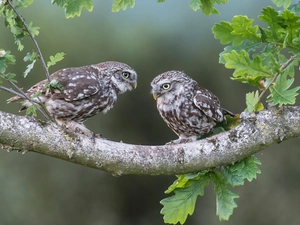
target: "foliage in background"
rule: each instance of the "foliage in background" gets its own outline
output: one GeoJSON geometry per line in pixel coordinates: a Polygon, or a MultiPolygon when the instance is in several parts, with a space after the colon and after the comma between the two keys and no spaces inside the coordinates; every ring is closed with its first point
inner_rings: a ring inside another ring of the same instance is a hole
{"type": "MultiPolygon", "coordinates": [[[[234,69],[231,79],[240,82],[253,86],[256,90],[246,94],[246,112],[255,112],[264,109],[262,98],[268,91],[267,102],[280,106],[294,104],[298,94],[299,86],[293,87],[295,68],[299,64],[300,54],[300,17],[296,15],[300,10],[300,3],[292,4],[292,0],[271,0],[278,7],[285,7],[280,11],[270,6],[263,8],[258,18],[265,26],[253,25],[254,20],[242,15],[234,16],[231,22],[223,21],[213,26],[212,31],[215,38],[220,40],[222,44],[227,45],[221,53],[219,61],[229,69],[234,69]]],[[[187,216],[194,213],[197,196],[204,196],[204,189],[211,181],[214,185],[214,190],[216,194],[216,213],[220,220],[228,220],[237,206],[234,200],[238,195],[232,192],[229,188],[244,185],[244,180],[252,181],[260,171],[257,166],[261,163],[252,155],[234,164],[191,174],[178,175],[176,180],[165,193],[173,195],[162,200],[163,208],[161,212],[164,216],[165,223],[185,223],[187,216]]],[[[29,63],[24,73],[24,77],[28,76],[36,61],[41,60],[44,67],[46,77],[49,81],[46,87],[49,92],[53,88],[61,88],[56,80],[49,80],[48,68],[64,58],[65,53],[57,53],[46,63],[34,38],[39,34],[39,27],[33,26],[32,22],[26,23],[18,13],[16,9],[28,7],[34,0],[21,0],[13,1],[14,7],[11,1],[1,1],[0,2],[0,16],[4,17],[6,26],[12,32],[18,50],[22,51],[24,47],[22,40],[29,35],[36,47],[36,51],[28,52],[22,60],[29,63]]],[[[24,97],[24,93],[16,85],[15,74],[7,72],[7,67],[16,63],[15,55],[11,55],[11,51],[0,48],[0,83],[5,80],[12,84],[16,89],[16,93],[24,97]]],[[[66,18],[72,18],[76,16],[80,16],[83,8],[90,12],[93,8],[92,0],[52,0],[52,3],[64,9],[66,18]]],[[[216,4],[225,4],[229,0],[190,0],[189,5],[194,12],[200,9],[207,15],[219,13],[215,7],[216,4]]],[[[114,0],[112,7],[113,12],[124,10],[128,7],[134,7],[135,0],[114,0]]],[[[228,127],[237,126],[238,116],[228,122],[228,127]]],[[[36,116],[36,107],[35,103],[27,112],[36,116]]],[[[0,85],[0,89],[7,90],[7,88],[0,85]]],[[[157,2],[164,2],[164,0],[157,0],[157,2]]]]}

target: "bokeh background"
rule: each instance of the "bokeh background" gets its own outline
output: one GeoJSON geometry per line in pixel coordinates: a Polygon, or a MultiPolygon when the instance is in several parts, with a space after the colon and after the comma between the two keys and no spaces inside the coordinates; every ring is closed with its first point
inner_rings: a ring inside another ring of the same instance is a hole
{"type": "MultiPolygon", "coordinates": [[[[45,58],[62,51],[67,54],[63,61],[50,68],[50,72],[67,67],[80,66],[110,60],[125,62],[131,66],[138,72],[139,78],[138,88],[119,97],[116,106],[106,115],[100,114],[87,121],[86,125],[92,130],[113,140],[136,144],[157,145],[165,143],[177,137],[166,126],[157,112],[155,102],[150,94],[150,82],[157,75],[168,70],[183,70],[202,85],[215,93],[220,99],[223,107],[237,113],[245,109],[245,95],[252,88],[229,79],[233,71],[224,68],[218,61],[219,54],[224,47],[213,36],[211,29],[214,24],[222,20],[230,21],[234,15],[244,14],[258,22],[257,18],[263,6],[272,5],[271,0],[231,0],[228,4],[217,7],[222,15],[204,16],[201,11],[193,12],[188,5],[189,1],[175,0],[158,3],[154,0],[137,0],[134,8],[116,13],[111,12],[112,1],[94,1],[94,10],[90,13],[83,11],[81,18],[65,19],[63,10],[47,1],[36,1],[27,10],[20,10],[27,22],[33,21],[34,25],[41,27],[40,34],[37,38],[45,58]]],[[[21,224],[26,225],[78,225],[125,225],[138,224],[142,225],[163,224],[159,201],[167,196],[162,192],[175,180],[174,176],[156,177],[132,176],[114,177],[110,174],[34,153],[0,152],[0,224],[9,225],[21,224]]],[[[262,161],[262,174],[251,183],[246,182],[246,186],[233,189],[241,196],[236,201],[238,206],[230,220],[224,224],[233,225],[250,224],[263,225],[267,224],[278,225],[286,224],[293,225],[300,224],[299,140],[294,139],[270,147],[256,156],[262,161]]],[[[18,85],[26,89],[45,77],[39,61],[27,79],[23,78],[22,74],[26,67],[22,59],[34,47],[29,39],[24,40],[25,48],[24,52],[17,52],[11,33],[4,26],[4,19],[0,17],[0,47],[10,51],[17,56],[17,64],[8,69],[18,74],[18,85]]],[[[205,196],[198,199],[194,215],[187,220],[187,225],[206,224],[221,224],[216,216],[215,197],[212,184],[206,190],[205,196]]],[[[18,104],[7,105],[6,100],[12,94],[0,91],[0,110],[18,114],[18,104]]]]}

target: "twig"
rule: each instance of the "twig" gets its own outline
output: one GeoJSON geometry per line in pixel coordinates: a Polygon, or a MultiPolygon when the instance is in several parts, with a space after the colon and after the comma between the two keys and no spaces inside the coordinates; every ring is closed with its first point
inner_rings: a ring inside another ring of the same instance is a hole
{"type": "Polygon", "coordinates": [[[26,97],[24,95],[17,92],[12,89],[8,88],[5,87],[0,85],[0,89],[1,89],[7,92],[11,93],[20,97],[21,98],[26,99],[26,97]]]}
{"type": "MultiPolygon", "coordinates": [[[[23,90],[18,87],[15,83],[9,80],[7,81],[18,90],[23,96],[22,98],[24,98],[31,102],[31,104],[35,104],[36,105],[38,104],[39,106],[37,106],[38,111],[48,120],[54,121],[53,120],[52,118],[46,109],[39,104],[39,102],[35,101],[27,96],[25,92],[23,92],[23,90]],[[42,111],[39,107],[40,106],[44,109],[42,111]]],[[[19,94],[18,96],[20,96],[19,94]]]]}
{"type": "MultiPolygon", "coordinates": [[[[21,16],[13,5],[11,1],[12,0],[7,0],[7,2],[13,10],[19,19],[20,19],[24,26],[28,34],[32,40],[38,52],[38,54],[41,60],[46,76],[49,83],[51,83],[51,79],[50,77],[48,68],[45,62],[44,58],[37,42],[30,31],[25,21],[22,16],[21,16]]],[[[40,104],[38,102],[35,102],[36,103],[40,105],[39,106],[37,106],[38,111],[47,119],[53,121],[51,122],[56,122],[52,117],[44,106],[43,104],[40,104]],[[38,107],[40,106],[43,110],[42,110],[38,107]]],[[[33,105],[34,101],[28,97],[25,93],[12,82],[10,81],[11,84],[20,92],[25,96],[21,96],[20,94],[16,94],[20,97],[29,100],[33,105]]],[[[51,87],[50,88],[51,93],[53,93],[53,91],[51,87]]]]}
{"type": "MultiPolygon", "coordinates": [[[[261,93],[258,98],[258,101],[259,103],[262,97],[272,84],[277,78],[280,74],[280,72],[277,72],[272,79],[264,89],[261,93]]],[[[285,70],[297,56],[295,55],[293,56],[291,56],[289,60],[283,64],[281,65],[280,70],[281,71],[285,70]]]]}
{"type": "MultiPolygon", "coordinates": [[[[11,0],[7,0],[7,2],[13,10],[17,16],[22,22],[28,34],[32,40],[38,52],[38,54],[41,60],[45,73],[49,83],[51,82],[51,78],[50,77],[48,68],[45,62],[41,51],[37,42],[31,33],[26,23],[22,17],[18,12],[14,6],[12,5],[11,0]]],[[[51,91],[52,93],[52,90],[51,91]]]]}

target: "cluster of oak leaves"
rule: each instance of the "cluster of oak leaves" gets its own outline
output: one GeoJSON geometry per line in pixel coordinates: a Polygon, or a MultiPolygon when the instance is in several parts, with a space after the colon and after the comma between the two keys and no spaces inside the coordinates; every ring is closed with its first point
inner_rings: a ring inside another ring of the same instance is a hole
{"type": "MultiPolygon", "coordinates": [[[[257,87],[257,91],[246,94],[246,112],[255,112],[264,109],[261,99],[264,94],[268,92],[267,101],[280,107],[289,104],[294,104],[300,86],[290,88],[294,81],[294,70],[300,58],[300,17],[296,15],[300,10],[300,3],[291,5],[290,1],[272,0],[279,7],[284,6],[284,10],[278,11],[270,6],[263,8],[258,19],[263,22],[265,27],[252,24],[254,20],[242,15],[234,16],[231,22],[223,21],[214,25],[212,29],[215,38],[220,40],[222,44],[227,45],[220,54],[219,62],[229,69],[234,69],[231,79],[257,87]],[[282,50],[289,53],[283,55],[282,50]]],[[[197,197],[204,195],[204,188],[213,182],[216,195],[217,212],[216,213],[220,220],[228,220],[237,206],[234,200],[238,195],[232,192],[229,188],[244,185],[245,179],[252,181],[260,171],[257,166],[261,162],[252,155],[233,165],[225,166],[190,174],[178,175],[176,180],[165,193],[173,195],[162,200],[163,209],[161,210],[165,222],[175,224],[179,222],[183,224],[189,215],[193,214],[197,197]]],[[[10,30],[14,37],[19,51],[22,51],[24,47],[21,42],[29,33],[11,8],[3,6],[5,1],[0,1],[0,16],[5,17],[5,24],[10,30]]],[[[92,0],[72,1],[55,1],[51,2],[65,9],[66,17],[80,16],[83,7],[90,12],[93,8],[92,0]]],[[[5,51],[0,48],[0,85],[4,79],[13,83],[16,75],[6,71],[8,65],[15,64],[16,60],[10,51],[5,51]]],[[[215,0],[210,0],[208,5],[202,5],[200,0],[190,0],[190,6],[194,11],[201,9],[204,14],[218,13],[214,6],[215,0]]],[[[35,52],[29,52],[23,59],[29,63],[23,77],[26,77],[40,56],[35,52]]],[[[134,0],[115,0],[113,5],[114,12],[134,6],[134,0]]],[[[63,59],[65,53],[58,53],[54,56],[51,56],[47,66],[48,67],[63,59]]],[[[34,27],[31,22],[27,24],[30,34],[34,37],[39,34],[39,27],[34,27]]],[[[232,118],[228,117],[228,129],[238,125],[239,117],[232,118]]],[[[18,7],[28,7],[33,1],[31,0],[18,1],[18,7]]],[[[32,107],[28,109],[27,114],[36,114],[36,109],[32,107]]],[[[229,0],[220,0],[219,3],[225,3],[229,0]]]]}

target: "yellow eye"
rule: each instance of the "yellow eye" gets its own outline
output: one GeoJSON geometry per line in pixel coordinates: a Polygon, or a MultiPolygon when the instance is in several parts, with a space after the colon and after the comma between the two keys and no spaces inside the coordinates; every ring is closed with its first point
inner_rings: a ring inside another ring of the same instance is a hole
{"type": "Polygon", "coordinates": [[[128,77],[129,79],[130,73],[125,71],[126,72],[122,72],[122,76],[127,79],[128,77]]]}
{"type": "Polygon", "coordinates": [[[163,83],[161,87],[165,90],[169,89],[170,88],[170,84],[168,83],[164,83],[164,85],[163,83]]]}

